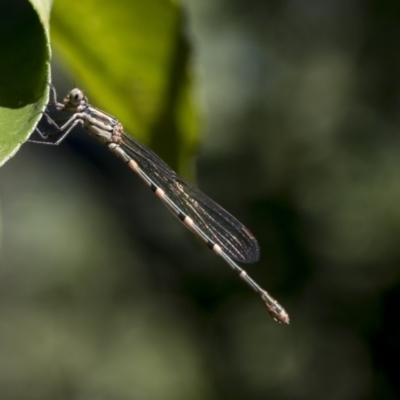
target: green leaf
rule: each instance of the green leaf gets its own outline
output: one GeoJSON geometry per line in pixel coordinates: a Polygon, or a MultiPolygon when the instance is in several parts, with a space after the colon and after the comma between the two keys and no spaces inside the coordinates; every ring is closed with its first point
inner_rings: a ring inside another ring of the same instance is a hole
{"type": "Polygon", "coordinates": [[[189,60],[189,46],[184,33],[184,16],[181,6],[170,0],[86,0],[82,2],[72,2],[68,0],[57,0],[54,6],[52,17],[51,34],[56,55],[60,57],[74,79],[79,79],[92,104],[110,113],[119,119],[130,134],[150,146],[174,168],[178,169],[186,175],[190,175],[192,156],[196,147],[198,126],[196,110],[193,104],[189,60]]]}
{"type": "Polygon", "coordinates": [[[0,166],[16,153],[21,144],[26,141],[34,129],[41,116],[37,109],[42,109],[48,100],[48,87],[47,83],[50,79],[50,51],[48,25],[51,2],[50,0],[22,0],[18,1],[12,0],[1,0],[0,5],[0,138],[0,166]]]}

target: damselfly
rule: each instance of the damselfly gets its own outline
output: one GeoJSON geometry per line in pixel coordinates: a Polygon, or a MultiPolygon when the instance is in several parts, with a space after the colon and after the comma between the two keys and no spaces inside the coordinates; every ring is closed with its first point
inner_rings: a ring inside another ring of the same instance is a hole
{"type": "Polygon", "coordinates": [[[62,103],[58,102],[55,89],[51,85],[51,91],[55,107],[59,111],[66,111],[73,114],[61,127],[45,112],[43,113],[49,123],[54,126],[55,131],[51,133],[44,133],[36,129],[42,140],[33,142],[52,145],[59,145],[75,126],[81,125],[92,135],[103,143],[146,183],[155,194],[178,219],[190,230],[201,238],[213,252],[223,258],[228,265],[261,297],[272,317],[278,322],[289,323],[289,317],[283,307],[262,288],[235,262],[250,263],[256,262],[259,258],[259,247],[255,238],[249,230],[229,213],[200,191],[183,180],[163,161],[156,154],[132,137],[125,133],[122,124],[114,117],[90,105],[82,90],[75,88],[70,91],[62,103]],[[56,133],[60,135],[56,141],[48,141],[50,135],[56,133]]]}

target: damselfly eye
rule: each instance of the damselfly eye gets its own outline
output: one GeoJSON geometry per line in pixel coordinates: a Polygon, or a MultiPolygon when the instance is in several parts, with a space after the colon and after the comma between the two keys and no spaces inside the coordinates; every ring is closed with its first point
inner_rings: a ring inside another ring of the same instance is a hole
{"type": "Polygon", "coordinates": [[[73,89],[69,94],[68,98],[70,103],[74,105],[78,105],[83,99],[84,97],[82,91],[78,89],[73,89]]]}

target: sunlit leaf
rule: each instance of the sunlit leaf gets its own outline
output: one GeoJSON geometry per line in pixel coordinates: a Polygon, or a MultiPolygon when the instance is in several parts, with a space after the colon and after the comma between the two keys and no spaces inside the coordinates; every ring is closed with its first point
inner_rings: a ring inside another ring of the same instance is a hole
{"type": "Polygon", "coordinates": [[[122,122],[126,130],[138,139],[149,145],[172,166],[188,174],[191,165],[190,161],[197,141],[197,116],[193,105],[189,61],[189,47],[184,32],[184,16],[181,6],[170,0],[120,0],[116,1],[100,0],[87,0],[83,2],[75,3],[68,0],[57,0],[52,15],[51,34],[56,55],[60,57],[71,77],[78,80],[93,104],[114,115],[122,122]]]}
{"type": "Polygon", "coordinates": [[[41,116],[38,110],[43,108],[48,99],[48,87],[47,83],[50,79],[50,50],[48,30],[48,23],[51,4],[51,0],[36,0],[26,1],[2,0],[0,7],[0,140],[0,165],[4,164],[8,159],[14,155],[22,143],[29,137],[41,116]]]}

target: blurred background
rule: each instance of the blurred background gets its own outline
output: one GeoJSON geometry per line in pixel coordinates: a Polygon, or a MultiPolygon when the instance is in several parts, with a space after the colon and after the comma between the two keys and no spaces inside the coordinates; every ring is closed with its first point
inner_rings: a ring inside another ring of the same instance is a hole
{"type": "MultiPolygon", "coordinates": [[[[400,302],[400,77],[400,4],[394,1],[254,0],[189,0],[183,4],[187,39],[190,44],[196,103],[201,127],[196,152],[196,171],[182,168],[178,171],[197,185],[247,226],[259,240],[262,258],[255,266],[244,266],[251,276],[281,302],[291,316],[289,327],[273,322],[259,298],[216,256],[179,223],[125,165],[94,139],[77,130],[57,148],[27,143],[0,171],[1,248],[0,291],[0,398],[9,400],[44,399],[114,400],[137,399],[234,399],[297,399],[301,400],[398,399],[400,395],[397,362],[400,355],[400,325],[398,313],[400,302]]],[[[53,82],[62,98],[75,84],[74,77],[54,51],[53,82]]]]}

